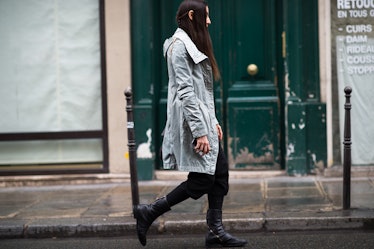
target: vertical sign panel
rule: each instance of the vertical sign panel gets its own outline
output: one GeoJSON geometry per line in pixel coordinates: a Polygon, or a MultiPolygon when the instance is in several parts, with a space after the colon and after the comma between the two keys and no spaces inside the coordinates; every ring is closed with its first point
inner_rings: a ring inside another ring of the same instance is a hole
{"type": "Polygon", "coordinates": [[[334,0],[332,3],[332,33],[334,40],[336,49],[335,58],[336,63],[339,105],[339,111],[341,146],[343,141],[344,107],[344,88],[347,86],[352,86],[352,164],[357,165],[368,165],[374,163],[374,155],[372,152],[374,148],[374,131],[373,127],[374,119],[374,32],[374,1],[369,0],[334,0]]]}

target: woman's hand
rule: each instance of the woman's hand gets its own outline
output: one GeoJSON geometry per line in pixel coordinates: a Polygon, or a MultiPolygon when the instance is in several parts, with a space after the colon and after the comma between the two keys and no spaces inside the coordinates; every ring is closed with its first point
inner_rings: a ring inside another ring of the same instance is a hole
{"type": "Polygon", "coordinates": [[[218,124],[216,125],[217,127],[218,136],[219,140],[222,140],[223,136],[223,134],[221,126],[218,124]]]}
{"type": "Polygon", "coordinates": [[[196,146],[194,148],[196,152],[196,153],[200,153],[200,154],[204,155],[210,152],[211,149],[210,146],[207,136],[203,136],[196,139],[196,146]]]}
{"type": "MultiPolygon", "coordinates": [[[[207,136],[203,136],[196,139],[196,144],[194,148],[196,152],[196,153],[200,153],[203,155],[204,155],[210,152],[211,149],[210,146],[207,136]]],[[[222,140],[223,136],[223,134],[221,126],[218,124],[215,126],[217,127],[217,131],[219,140],[222,140]]]]}

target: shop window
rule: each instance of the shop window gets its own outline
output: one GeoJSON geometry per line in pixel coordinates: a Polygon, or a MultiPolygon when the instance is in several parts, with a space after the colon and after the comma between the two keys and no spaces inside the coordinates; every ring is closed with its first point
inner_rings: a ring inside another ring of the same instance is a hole
{"type": "Polygon", "coordinates": [[[11,172],[17,169],[33,169],[41,171],[72,169],[71,164],[77,164],[74,170],[90,169],[106,171],[107,144],[106,121],[105,77],[103,41],[103,1],[95,0],[16,0],[1,0],[0,5],[0,100],[0,172],[11,172]]]}

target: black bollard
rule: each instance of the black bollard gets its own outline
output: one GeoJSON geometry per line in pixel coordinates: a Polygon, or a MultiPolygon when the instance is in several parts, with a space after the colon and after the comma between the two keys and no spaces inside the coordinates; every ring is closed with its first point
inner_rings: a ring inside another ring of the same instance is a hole
{"type": "Polygon", "coordinates": [[[138,180],[137,176],[136,159],[136,145],[135,138],[134,125],[133,116],[132,97],[132,93],[131,88],[128,88],[124,93],[126,97],[127,103],[126,109],[127,113],[127,120],[128,142],[129,153],[130,167],[131,189],[132,197],[132,201],[133,207],[139,204],[139,199],[138,180]]]}
{"type": "Polygon", "coordinates": [[[344,106],[345,110],[344,136],[344,151],[343,174],[343,209],[345,210],[350,209],[351,201],[350,199],[351,195],[351,119],[350,115],[351,105],[350,101],[352,89],[351,87],[345,87],[344,91],[345,93],[346,101],[344,106]]]}

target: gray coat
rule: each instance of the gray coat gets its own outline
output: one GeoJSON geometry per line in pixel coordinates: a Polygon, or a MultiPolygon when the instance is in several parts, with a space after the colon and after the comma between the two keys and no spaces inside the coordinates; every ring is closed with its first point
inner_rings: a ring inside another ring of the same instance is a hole
{"type": "Polygon", "coordinates": [[[177,169],[181,171],[205,173],[213,175],[215,172],[219,143],[218,135],[216,126],[218,122],[215,115],[212,69],[208,57],[198,50],[196,46],[189,37],[186,32],[178,28],[172,37],[166,40],[164,44],[164,55],[167,59],[168,74],[169,78],[168,88],[167,119],[162,147],[163,159],[163,165],[165,169],[177,169]],[[195,152],[194,147],[194,140],[207,134],[211,149],[208,154],[202,156],[195,152]]]}

